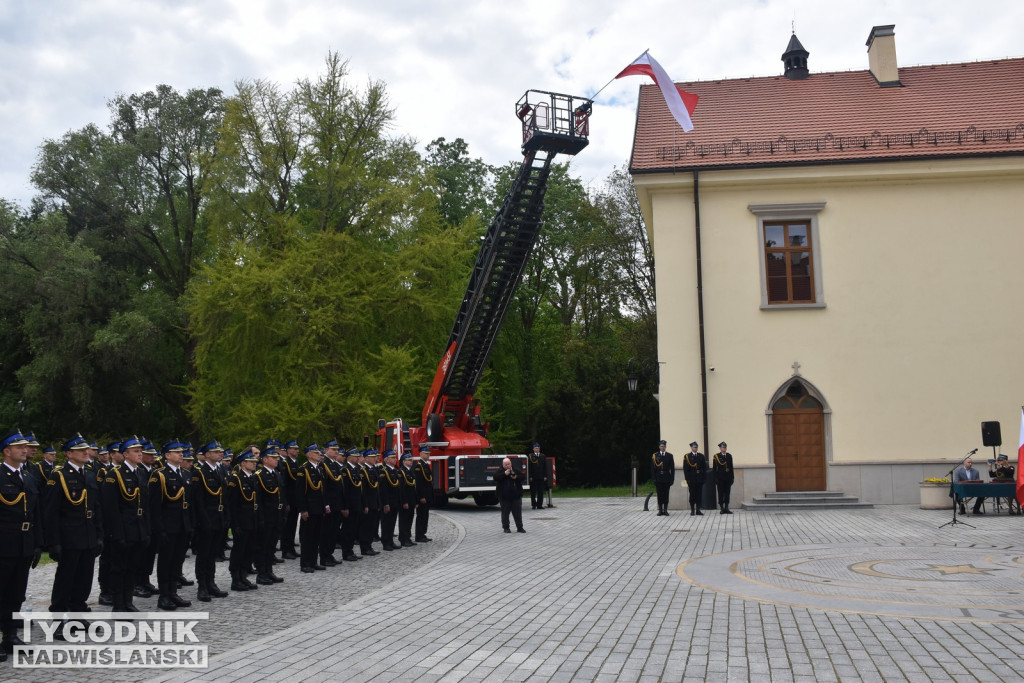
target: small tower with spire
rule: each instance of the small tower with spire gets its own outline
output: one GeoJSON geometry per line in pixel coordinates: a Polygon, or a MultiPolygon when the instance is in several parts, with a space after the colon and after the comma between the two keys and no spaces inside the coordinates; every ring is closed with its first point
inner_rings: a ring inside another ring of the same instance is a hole
{"type": "Polygon", "coordinates": [[[799,80],[806,79],[809,75],[807,64],[807,58],[809,54],[804,48],[793,31],[790,40],[786,49],[781,58],[784,63],[785,68],[784,73],[785,77],[792,80],[799,80]]]}

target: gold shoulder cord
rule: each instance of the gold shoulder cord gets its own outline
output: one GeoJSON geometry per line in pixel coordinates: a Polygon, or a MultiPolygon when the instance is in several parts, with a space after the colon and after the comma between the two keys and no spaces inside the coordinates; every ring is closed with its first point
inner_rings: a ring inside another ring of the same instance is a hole
{"type": "Polygon", "coordinates": [[[118,485],[119,483],[120,494],[125,501],[130,502],[135,501],[139,496],[139,491],[141,487],[136,487],[135,491],[131,494],[129,494],[126,487],[120,472],[119,468],[115,467],[113,469],[118,485]]]}
{"type": "Polygon", "coordinates": [[[696,467],[697,463],[691,461],[690,455],[689,453],[684,456],[684,457],[686,464],[690,467],[696,467]]]}
{"type": "Polygon", "coordinates": [[[661,469],[664,465],[664,460],[658,460],[658,453],[654,453],[652,456],[652,464],[661,469]]]}
{"type": "Polygon", "coordinates": [[[721,458],[719,453],[714,456],[715,458],[715,463],[721,466],[725,466],[727,465],[727,461],[721,458]]]}
{"type": "Polygon", "coordinates": [[[249,497],[246,497],[244,487],[242,481],[242,475],[236,472],[234,476],[235,476],[238,481],[238,486],[239,492],[242,498],[245,502],[252,503],[254,500],[256,492],[253,488],[252,492],[249,497]]]}
{"type": "Polygon", "coordinates": [[[308,467],[304,472],[305,477],[307,481],[307,489],[311,489],[315,491],[320,491],[323,486],[323,481],[316,483],[313,482],[308,467]]]}
{"type": "Polygon", "coordinates": [[[199,468],[198,477],[202,483],[204,488],[209,495],[214,496],[218,496],[219,500],[222,496],[223,490],[223,485],[221,486],[215,491],[210,488],[207,483],[205,474],[202,472],[202,468],[199,468]]]}
{"type": "Polygon", "coordinates": [[[342,475],[335,477],[332,472],[330,466],[324,465],[323,469],[326,476],[333,482],[337,482],[341,481],[342,475]]]}
{"type": "Polygon", "coordinates": [[[366,481],[373,489],[377,489],[379,486],[379,480],[371,475],[371,470],[367,468],[362,470],[366,476],[366,481]]]}
{"type": "Polygon", "coordinates": [[[397,479],[393,480],[391,478],[387,468],[384,468],[382,471],[389,483],[390,487],[396,487],[400,484],[397,479]]]}
{"type": "Polygon", "coordinates": [[[27,517],[27,500],[26,493],[23,489],[13,500],[8,500],[1,495],[0,496],[0,503],[6,506],[12,507],[21,502],[23,506],[25,517],[27,517]]]}
{"type": "Polygon", "coordinates": [[[411,486],[415,486],[415,475],[411,480],[408,475],[404,467],[400,468],[401,474],[406,484],[411,486]]]}
{"type": "Polygon", "coordinates": [[[423,475],[427,482],[432,482],[432,471],[429,466],[425,466],[422,462],[417,464],[417,466],[423,475]]]}
{"type": "Polygon", "coordinates": [[[166,479],[162,470],[157,470],[156,472],[159,479],[164,499],[165,499],[171,502],[175,502],[183,499],[185,491],[185,487],[183,486],[174,497],[171,497],[166,488],[166,479]]]}
{"type": "Polygon", "coordinates": [[[266,484],[264,482],[262,477],[257,475],[257,479],[259,480],[260,485],[263,490],[269,494],[274,495],[278,493],[280,486],[275,486],[272,490],[267,488],[266,484]]]}
{"type": "Polygon", "coordinates": [[[343,469],[342,477],[346,476],[353,485],[353,486],[361,488],[362,483],[360,479],[360,481],[356,481],[352,474],[352,469],[346,465],[344,471],[343,469]]]}
{"type": "Polygon", "coordinates": [[[64,493],[68,501],[74,506],[78,506],[84,503],[87,505],[87,491],[85,487],[77,500],[73,498],[69,491],[62,471],[55,470],[60,478],[64,493]]]}

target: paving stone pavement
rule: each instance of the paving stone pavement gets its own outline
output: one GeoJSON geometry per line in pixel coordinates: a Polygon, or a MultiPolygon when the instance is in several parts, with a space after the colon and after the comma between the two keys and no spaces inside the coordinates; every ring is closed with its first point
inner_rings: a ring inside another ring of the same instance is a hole
{"type": "MultiPolygon", "coordinates": [[[[209,669],[159,672],[138,670],[27,671],[0,664],[0,678],[15,680],[142,680],[159,673],[163,681],[789,681],[1020,681],[1024,676],[1024,518],[992,515],[966,518],[970,525],[943,526],[949,515],[912,506],[881,506],[867,510],[712,513],[697,518],[674,510],[668,518],[642,511],[642,498],[556,499],[557,508],[524,512],[527,534],[502,534],[497,510],[457,505],[433,515],[431,533],[437,542],[304,576],[289,562],[285,584],[212,602],[210,628],[196,632],[212,651],[209,669]]],[[[33,595],[46,574],[33,575],[33,595]]]]}

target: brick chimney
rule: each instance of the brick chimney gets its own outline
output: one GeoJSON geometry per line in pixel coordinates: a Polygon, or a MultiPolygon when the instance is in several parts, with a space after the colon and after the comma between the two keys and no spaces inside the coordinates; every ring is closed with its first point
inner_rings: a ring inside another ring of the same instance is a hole
{"type": "Polygon", "coordinates": [[[871,73],[881,87],[900,87],[897,60],[895,46],[894,25],[873,26],[866,44],[868,49],[869,69],[871,73]]]}

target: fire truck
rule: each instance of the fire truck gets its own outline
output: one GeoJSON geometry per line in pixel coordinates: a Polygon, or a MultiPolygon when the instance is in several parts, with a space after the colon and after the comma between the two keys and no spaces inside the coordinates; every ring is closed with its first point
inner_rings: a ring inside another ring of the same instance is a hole
{"type": "Polygon", "coordinates": [[[487,438],[488,424],[481,419],[481,407],[474,395],[506,313],[541,230],[544,198],[551,164],[557,154],[575,155],[588,145],[589,121],[593,103],[590,99],[544,91],[528,90],[516,104],[516,117],[521,121],[523,161],[508,192],[486,231],[462,302],[420,416],[420,426],[410,426],[401,419],[379,420],[375,443],[380,450],[417,454],[421,445],[429,445],[436,500],[440,502],[472,496],[478,505],[497,504],[493,478],[506,456],[525,477],[528,458],[518,454],[494,454],[487,438]]]}

